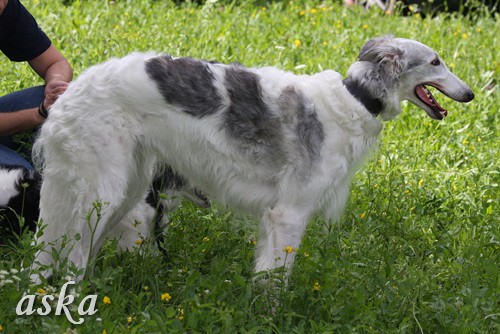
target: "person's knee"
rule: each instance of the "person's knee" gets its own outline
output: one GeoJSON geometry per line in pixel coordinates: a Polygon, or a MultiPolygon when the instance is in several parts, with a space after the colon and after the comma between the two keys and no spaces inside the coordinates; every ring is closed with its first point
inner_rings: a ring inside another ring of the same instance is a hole
{"type": "Polygon", "coordinates": [[[8,148],[4,146],[0,145],[0,165],[10,167],[8,166],[15,167],[13,166],[19,167],[23,167],[30,171],[34,169],[33,168],[31,164],[17,152],[8,148]]]}

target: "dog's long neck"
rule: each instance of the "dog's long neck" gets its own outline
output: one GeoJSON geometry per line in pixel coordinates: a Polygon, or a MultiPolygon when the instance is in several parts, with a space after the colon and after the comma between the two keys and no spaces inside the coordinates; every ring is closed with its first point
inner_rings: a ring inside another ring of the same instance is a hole
{"type": "Polygon", "coordinates": [[[372,115],[376,116],[383,110],[383,105],[382,101],[378,98],[374,98],[367,89],[362,86],[358,81],[354,80],[350,77],[348,77],[342,81],[346,87],[351,94],[361,103],[362,103],[365,107],[372,115]]]}

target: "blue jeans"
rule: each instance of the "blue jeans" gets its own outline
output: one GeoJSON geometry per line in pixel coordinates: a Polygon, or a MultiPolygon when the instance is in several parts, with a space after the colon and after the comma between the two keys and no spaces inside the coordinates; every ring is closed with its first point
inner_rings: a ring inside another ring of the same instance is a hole
{"type": "MultiPolygon", "coordinates": [[[[42,103],[44,96],[44,86],[36,86],[19,91],[0,97],[0,112],[10,112],[38,107],[42,103]]],[[[20,152],[24,153],[29,158],[31,155],[30,151],[15,141],[13,136],[0,137],[0,165],[17,166],[22,166],[30,170],[33,169],[30,162],[21,155],[20,152]]]]}

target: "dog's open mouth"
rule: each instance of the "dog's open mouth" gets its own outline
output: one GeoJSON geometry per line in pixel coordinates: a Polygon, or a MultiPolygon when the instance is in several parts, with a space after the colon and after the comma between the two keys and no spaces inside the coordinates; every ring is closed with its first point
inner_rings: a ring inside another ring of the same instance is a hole
{"type": "Polygon", "coordinates": [[[431,112],[428,112],[429,116],[433,118],[438,120],[442,120],[448,113],[436,100],[432,94],[425,85],[420,85],[415,88],[415,93],[418,98],[421,101],[430,108],[431,112]]]}

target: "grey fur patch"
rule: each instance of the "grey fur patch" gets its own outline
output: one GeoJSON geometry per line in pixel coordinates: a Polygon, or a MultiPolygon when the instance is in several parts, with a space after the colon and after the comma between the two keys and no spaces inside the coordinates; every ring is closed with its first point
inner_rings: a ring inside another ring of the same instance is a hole
{"type": "Polygon", "coordinates": [[[425,64],[426,60],[419,57],[414,59],[409,58],[409,61],[407,65],[407,70],[411,69],[418,66],[425,64]]]}
{"type": "Polygon", "coordinates": [[[310,161],[313,161],[319,158],[324,140],[325,136],[323,126],[318,119],[314,104],[307,100],[305,96],[301,92],[296,90],[293,86],[287,86],[282,92],[278,99],[278,104],[283,113],[284,117],[290,121],[292,117],[297,117],[297,124],[295,129],[298,139],[297,145],[300,152],[307,155],[310,161]]]}
{"type": "Polygon", "coordinates": [[[280,144],[281,132],[281,124],[278,116],[272,112],[263,99],[259,76],[241,67],[237,66],[227,68],[225,72],[227,90],[230,101],[230,105],[226,113],[224,125],[229,136],[235,139],[238,144],[239,148],[252,154],[255,158],[272,160],[276,161],[283,157],[282,149],[280,144]]]}
{"type": "Polygon", "coordinates": [[[213,83],[215,79],[208,62],[197,60],[190,58],[182,58],[174,59],[168,55],[164,55],[147,61],[145,66],[147,74],[156,82],[159,91],[168,103],[181,107],[183,111],[189,114],[200,118],[218,112],[222,107],[222,99],[213,83]]]}
{"type": "Polygon", "coordinates": [[[199,206],[205,208],[210,207],[210,201],[204,193],[198,189],[190,186],[187,179],[182,175],[173,170],[170,165],[164,165],[157,173],[154,178],[146,200],[148,204],[154,208],[158,207],[160,199],[159,196],[161,192],[166,192],[177,191],[183,192],[183,196],[199,206]],[[187,197],[188,194],[192,196],[187,197]]]}
{"type": "Polygon", "coordinates": [[[187,186],[188,182],[186,178],[182,175],[173,171],[170,165],[165,165],[161,170],[159,174],[155,177],[153,181],[153,185],[158,189],[163,190],[179,190],[187,186]]]}

